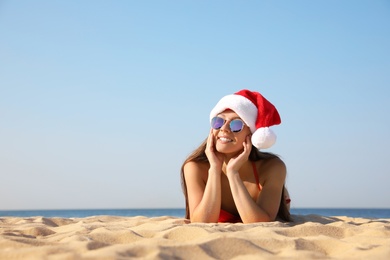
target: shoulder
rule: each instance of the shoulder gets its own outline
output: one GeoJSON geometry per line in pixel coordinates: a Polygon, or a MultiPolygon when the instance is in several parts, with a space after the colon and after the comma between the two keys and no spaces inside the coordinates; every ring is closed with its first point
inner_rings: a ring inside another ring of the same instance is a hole
{"type": "Polygon", "coordinates": [[[185,175],[186,179],[191,178],[200,178],[204,179],[205,176],[206,178],[208,174],[209,164],[204,162],[198,162],[190,161],[185,164],[183,168],[184,173],[184,177],[185,175]]]}
{"type": "Polygon", "coordinates": [[[263,161],[263,167],[270,168],[286,169],[286,166],[284,162],[278,157],[274,157],[263,161]]]}
{"type": "Polygon", "coordinates": [[[265,175],[266,179],[282,179],[284,180],[286,176],[286,166],[284,162],[278,157],[273,157],[275,158],[268,159],[261,162],[261,167],[260,169],[261,173],[265,175]]]}
{"type": "Polygon", "coordinates": [[[184,167],[184,171],[191,171],[196,170],[196,171],[200,170],[204,170],[209,168],[209,164],[204,162],[197,162],[191,161],[186,163],[185,163],[184,167]]]}

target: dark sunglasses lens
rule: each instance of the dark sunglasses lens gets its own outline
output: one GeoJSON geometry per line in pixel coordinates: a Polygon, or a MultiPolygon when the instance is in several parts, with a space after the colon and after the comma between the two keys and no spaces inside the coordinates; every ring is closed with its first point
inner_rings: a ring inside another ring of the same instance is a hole
{"type": "Polygon", "coordinates": [[[232,120],[230,123],[230,128],[232,132],[240,132],[243,128],[244,125],[242,121],[240,120],[232,120]]]}
{"type": "Polygon", "coordinates": [[[211,121],[211,126],[212,128],[217,130],[221,128],[222,127],[224,123],[224,119],[223,119],[219,117],[214,117],[211,121]]]}

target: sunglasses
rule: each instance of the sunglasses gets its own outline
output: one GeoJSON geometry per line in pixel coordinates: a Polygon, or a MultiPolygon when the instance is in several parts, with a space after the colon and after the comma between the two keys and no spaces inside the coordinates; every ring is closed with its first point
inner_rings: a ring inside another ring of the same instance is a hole
{"type": "MultiPolygon", "coordinates": [[[[243,121],[239,119],[234,119],[229,122],[229,127],[232,132],[237,133],[241,131],[244,127],[244,125],[245,125],[243,121]]],[[[216,116],[217,117],[212,118],[211,123],[211,127],[216,130],[217,130],[221,129],[224,124],[225,124],[226,120],[220,117],[216,116]]]]}

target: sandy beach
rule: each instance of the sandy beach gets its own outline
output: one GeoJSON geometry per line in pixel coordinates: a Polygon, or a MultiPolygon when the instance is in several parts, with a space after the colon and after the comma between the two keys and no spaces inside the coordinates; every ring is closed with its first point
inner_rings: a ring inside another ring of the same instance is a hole
{"type": "Polygon", "coordinates": [[[53,218],[33,217],[29,218],[9,217],[0,217],[0,259],[158,259],[344,259],[390,259],[390,219],[373,219],[342,217],[326,217],[315,215],[294,216],[294,222],[290,223],[277,222],[249,224],[234,224],[224,223],[212,224],[188,223],[186,219],[166,216],[154,218],[138,217],[99,216],[83,218],[53,218]]]}

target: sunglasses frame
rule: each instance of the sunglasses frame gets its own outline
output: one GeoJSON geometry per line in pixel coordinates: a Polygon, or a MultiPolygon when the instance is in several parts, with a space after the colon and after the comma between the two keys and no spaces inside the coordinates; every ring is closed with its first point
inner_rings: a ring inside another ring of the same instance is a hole
{"type": "Polygon", "coordinates": [[[234,133],[238,133],[242,131],[243,130],[245,125],[246,125],[244,121],[238,118],[233,119],[229,121],[224,119],[224,118],[217,116],[216,116],[212,118],[211,123],[214,121],[215,118],[218,118],[223,120],[223,123],[221,127],[219,128],[214,128],[212,124],[211,125],[211,127],[215,130],[219,130],[227,123],[225,122],[229,122],[229,127],[230,131],[234,133]],[[231,127],[231,123],[234,121],[239,121],[243,124],[242,125],[241,129],[237,131],[233,131],[231,127]]]}

